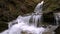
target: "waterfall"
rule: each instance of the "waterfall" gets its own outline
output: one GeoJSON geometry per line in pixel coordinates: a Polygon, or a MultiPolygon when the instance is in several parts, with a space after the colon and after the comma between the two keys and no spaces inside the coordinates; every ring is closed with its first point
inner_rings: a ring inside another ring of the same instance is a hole
{"type": "Polygon", "coordinates": [[[43,0],[40,4],[39,2],[35,8],[34,12],[38,14],[40,13],[41,15],[42,11],[42,7],[44,2],[43,0]]]}
{"type": "Polygon", "coordinates": [[[54,13],[54,16],[56,20],[56,24],[59,25],[60,24],[59,21],[60,17],[60,13],[54,13]]]}
{"type": "Polygon", "coordinates": [[[43,0],[42,2],[37,4],[37,7],[36,5],[34,12],[36,13],[32,14],[30,21],[32,22],[29,22],[33,24],[31,25],[37,26],[41,21],[41,17],[43,13],[42,12],[43,1],[44,2],[43,0]]]}
{"type": "Polygon", "coordinates": [[[53,33],[52,28],[45,28],[41,26],[42,27],[38,27],[36,26],[41,24],[41,17],[43,13],[42,12],[42,8],[44,1],[40,2],[42,3],[38,3],[34,11],[36,13],[32,13],[32,15],[24,16],[18,16],[16,20],[12,20],[14,21],[8,23],[8,25],[9,29],[6,30],[1,33],[2,34],[45,34],[45,32],[50,32],[48,33],[54,34],[54,31],[53,33]]]}

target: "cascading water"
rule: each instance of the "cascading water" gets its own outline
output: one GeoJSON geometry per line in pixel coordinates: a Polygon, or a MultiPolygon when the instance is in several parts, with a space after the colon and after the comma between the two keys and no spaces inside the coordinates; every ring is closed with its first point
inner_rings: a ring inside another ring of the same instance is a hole
{"type": "Polygon", "coordinates": [[[41,22],[42,11],[43,1],[40,3],[39,2],[34,11],[36,13],[32,14],[32,15],[30,19],[30,23],[32,23],[32,25],[37,26],[39,22],[40,24],[41,22]]]}
{"type": "Polygon", "coordinates": [[[42,8],[44,1],[41,2],[41,3],[38,4],[36,7],[34,11],[35,13],[32,13],[32,15],[28,15],[28,16],[18,16],[18,18],[15,20],[11,22],[9,22],[8,27],[10,28],[8,30],[6,30],[0,34],[45,34],[44,32],[47,32],[48,31],[50,32],[51,31],[52,34],[54,34],[54,32],[51,31],[52,30],[52,28],[50,28],[51,30],[49,31],[49,28],[44,28],[41,26],[41,27],[37,27],[37,25],[41,24],[41,17],[43,13],[42,13],[42,8]]]}
{"type": "Polygon", "coordinates": [[[54,13],[54,15],[56,20],[56,24],[59,25],[60,24],[59,21],[60,17],[60,13],[54,13]]]}

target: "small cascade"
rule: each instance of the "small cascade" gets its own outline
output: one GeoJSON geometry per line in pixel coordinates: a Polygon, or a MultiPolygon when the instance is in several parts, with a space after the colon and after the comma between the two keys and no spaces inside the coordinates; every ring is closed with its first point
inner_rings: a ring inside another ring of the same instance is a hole
{"type": "Polygon", "coordinates": [[[60,17],[60,13],[54,13],[54,16],[56,20],[56,24],[59,25],[60,24],[59,21],[60,17]]]}
{"type": "Polygon", "coordinates": [[[43,15],[33,15],[35,16],[31,16],[30,23],[32,25],[33,25],[37,27],[37,25],[41,24],[41,16],[43,15]]]}
{"type": "Polygon", "coordinates": [[[41,23],[41,18],[43,13],[42,10],[43,3],[45,1],[41,1],[43,2],[36,4],[38,5],[36,6],[34,12],[36,13],[32,14],[32,15],[30,19],[30,23],[33,23],[31,24],[37,27],[37,25],[41,23]]]}
{"type": "Polygon", "coordinates": [[[18,15],[17,22],[19,23],[23,21],[24,22],[27,24],[29,24],[29,21],[31,16],[30,15],[28,16],[23,16],[25,17],[19,16],[18,15]]]}
{"type": "Polygon", "coordinates": [[[39,14],[40,13],[41,15],[42,11],[42,7],[44,2],[43,0],[42,2],[37,4],[37,7],[36,5],[34,12],[36,13],[34,14],[39,14]]]}

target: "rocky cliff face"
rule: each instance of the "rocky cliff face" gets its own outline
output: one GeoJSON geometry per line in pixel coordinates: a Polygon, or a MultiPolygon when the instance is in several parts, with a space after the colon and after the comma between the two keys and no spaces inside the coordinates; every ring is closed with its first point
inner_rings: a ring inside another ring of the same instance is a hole
{"type": "MultiPolygon", "coordinates": [[[[5,29],[5,27],[7,27],[7,26],[5,26],[5,25],[8,25],[6,24],[8,22],[11,21],[17,18],[17,16],[22,15],[27,13],[30,13],[34,11],[34,9],[37,4],[37,3],[41,2],[42,0],[0,0],[0,23],[1,25],[0,25],[0,31],[1,31],[5,29]],[[5,25],[4,24],[5,24],[5,25]],[[4,26],[3,25],[4,25],[4,26]]],[[[47,14],[51,12],[57,12],[57,11],[60,11],[59,9],[60,9],[60,0],[44,0],[45,2],[43,7],[43,12],[45,14],[46,12],[47,14]]],[[[52,14],[51,14],[52,15],[52,14]]]]}

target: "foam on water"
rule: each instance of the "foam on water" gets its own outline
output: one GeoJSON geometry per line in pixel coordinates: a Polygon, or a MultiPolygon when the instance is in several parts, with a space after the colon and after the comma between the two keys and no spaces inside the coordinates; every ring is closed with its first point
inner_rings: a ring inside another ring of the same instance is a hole
{"type": "Polygon", "coordinates": [[[9,34],[18,34],[19,33],[20,34],[21,32],[22,31],[26,31],[24,32],[35,34],[33,33],[37,34],[39,33],[43,34],[41,33],[45,31],[46,30],[42,27],[38,28],[33,26],[30,26],[26,24],[23,22],[21,22],[21,23],[13,25],[10,29],[9,32],[9,34]]]}

